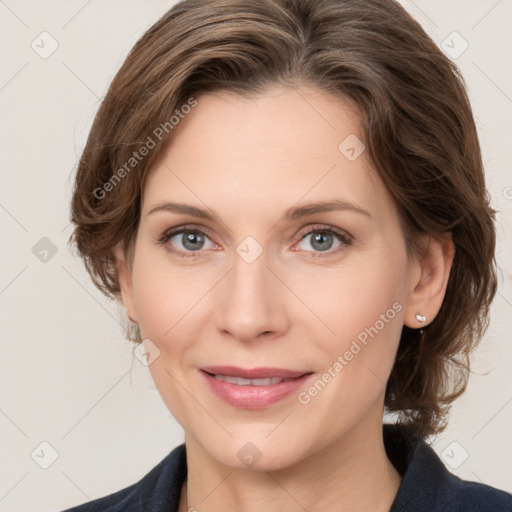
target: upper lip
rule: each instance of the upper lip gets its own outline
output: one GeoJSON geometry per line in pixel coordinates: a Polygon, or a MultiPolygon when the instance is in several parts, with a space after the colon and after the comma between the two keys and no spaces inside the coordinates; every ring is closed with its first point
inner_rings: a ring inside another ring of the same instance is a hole
{"type": "Polygon", "coordinates": [[[250,379],[260,379],[276,377],[279,378],[296,378],[311,372],[299,371],[281,368],[265,367],[260,367],[248,369],[232,366],[207,366],[200,369],[211,374],[236,377],[250,379]]]}

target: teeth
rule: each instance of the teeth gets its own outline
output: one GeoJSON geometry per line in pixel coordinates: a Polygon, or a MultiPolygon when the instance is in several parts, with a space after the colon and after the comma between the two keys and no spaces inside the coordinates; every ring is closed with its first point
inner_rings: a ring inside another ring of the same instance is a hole
{"type": "Polygon", "coordinates": [[[214,378],[234,384],[245,386],[249,385],[258,386],[263,386],[274,385],[279,383],[285,380],[290,380],[276,377],[271,378],[259,379],[248,379],[236,377],[220,375],[214,375],[214,378]]]}

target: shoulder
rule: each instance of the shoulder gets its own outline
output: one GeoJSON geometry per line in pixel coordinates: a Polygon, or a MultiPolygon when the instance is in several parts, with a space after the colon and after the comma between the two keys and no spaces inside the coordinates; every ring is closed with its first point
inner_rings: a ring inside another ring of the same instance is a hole
{"type": "Polygon", "coordinates": [[[453,496],[458,505],[458,510],[471,512],[475,511],[490,512],[512,512],[512,494],[503,491],[484,484],[460,480],[456,477],[452,477],[457,480],[453,484],[453,496]]]}
{"type": "Polygon", "coordinates": [[[187,469],[185,444],[181,444],[175,448],[162,460],[137,482],[129,486],[111,494],[65,510],[61,512],[133,512],[143,510],[150,510],[154,512],[171,512],[178,509],[181,487],[186,476],[187,469]]]}
{"type": "Polygon", "coordinates": [[[388,455],[402,475],[402,482],[390,512],[512,512],[512,494],[481,483],[466,481],[449,472],[435,451],[424,441],[408,439],[406,433],[397,428],[389,429],[385,430],[386,446],[388,450],[388,455]]]}

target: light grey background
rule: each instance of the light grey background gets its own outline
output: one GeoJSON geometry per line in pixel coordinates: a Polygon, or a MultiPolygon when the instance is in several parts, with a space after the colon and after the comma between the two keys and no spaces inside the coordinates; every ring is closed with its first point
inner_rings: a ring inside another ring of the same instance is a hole
{"type": "MultiPolygon", "coordinates": [[[[139,36],[174,3],[161,0],[70,0],[52,1],[0,0],[2,54],[0,69],[1,138],[0,161],[2,173],[0,193],[1,250],[0,297],[1,312],[0,403],[0,511],[55,511],[105,495],[136,482],[183,440],[183,432],[164,405],[146,368],[131,356],[132,345],[124,340],[118,320],[118,310],[93,287],[81,263],[71,255],[66,243],[71,232],[68,216],[73,174],[99,102],[124,58],[139,36]],[[51,51],[52,39],[59,45],[55,52],[44,59],[39,54],[51,51]]],[[[474,359],[474,371],[466,394],[454,404],[449,428],[433,442],[436,450],[456,475],[512,491],[512,377],[511,319],[512,315],[511,254],[512,214],[511,137],[512,77],[510,66],[512,49],[511,0],[462,0],[447,2],[440,0],[403,0],[403,4],[422,24],[435,41],[450,52],[466,78],[480,134],[493,204],[498,210],[498,260],[501,270],[499,291],[492,308],[492,324],[474,359]]]]}

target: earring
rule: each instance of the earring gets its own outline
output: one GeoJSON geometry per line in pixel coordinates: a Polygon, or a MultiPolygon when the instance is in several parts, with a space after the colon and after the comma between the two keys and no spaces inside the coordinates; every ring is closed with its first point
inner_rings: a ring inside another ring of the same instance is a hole
{"type": "MultiPolygon", "coordinates": [[[[422,323],[426,321],[427,317],[418,312],[415,316],[415,317],[417,321],[422,323]]],[[[423,339],[423,328],[420,328],[420,332],[421,342],[423,339]]]]}

